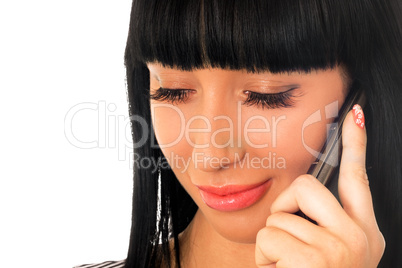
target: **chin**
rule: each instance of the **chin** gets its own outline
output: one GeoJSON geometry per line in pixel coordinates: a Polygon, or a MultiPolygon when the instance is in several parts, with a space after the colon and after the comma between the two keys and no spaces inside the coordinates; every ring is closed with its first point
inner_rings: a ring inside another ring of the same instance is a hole
{"type": "Polygon", "coordinates": [[[218,233],[224,238],[229,241],[234,243],[247,244],[255,244],[256,242],[256,238],[258,231],[264,227],[264,225],[260,226],[260,227],[255,229],[253,228],[248,229],[247,231],[243,229],[238,231],[234,230],[231,233],[230,230],[217,230],[218,233]]]}

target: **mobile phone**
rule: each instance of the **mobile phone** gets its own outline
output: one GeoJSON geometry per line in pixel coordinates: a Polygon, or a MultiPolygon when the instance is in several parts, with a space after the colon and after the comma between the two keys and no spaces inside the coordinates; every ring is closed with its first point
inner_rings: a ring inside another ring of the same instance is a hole
{"type": "Polygon", "coordinates": [[[365,105],[366,99],[363,91],[358,88],[352,87],[341,108],[338,116],[331,125],[329,131],[327,140],[317,158],[310,167],[307,173],[312,175],[315,177],[331,191],[337,198],[339,200],[337,188],[338,181],[339,167],[342,151],[342,126],[347,114],[355,104],[359,104],[363,109],[365,105]]]}
{"type": "MultiPolygon", "coordinates": [[[[337,116],[331,125],[328,132],[327,139],[316,160],[312,164],[307,172],[317,178],[322,184],[326,186],[339,201],[338,186],[339,165],[342,153],[342,126],[348,112],[352,109],[355,104],[359,104],[363,109],[366,102],[366,98],[364,92],[359,88],[352,86],[337,116]]],[[[314,223],[315,221],[307,217],[303,212],[299,211],[296,214],[314,223]]]]}

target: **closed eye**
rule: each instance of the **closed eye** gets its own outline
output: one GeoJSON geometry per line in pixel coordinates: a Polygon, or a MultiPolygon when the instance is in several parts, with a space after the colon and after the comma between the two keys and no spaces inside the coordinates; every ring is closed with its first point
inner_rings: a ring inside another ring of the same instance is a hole
{"type": "Polygon", "coordinates": [[[295,97],[293,93],[294,88],[293,88],[286,91],[278,93],[273,93],[267,94],[248,91],[243,92],[247,95],[247,98],[243,104],[249,106],[254,106],[261,107],[262,109],[266,108],[268,109],[285,108],[294,106],[294,99],[295,97]]]}
{"type": "Polygon", "coordinates": [[[150,97],[151,99],[159,101],[166,101],[172,103],[172,104],[177,103],[183,103],[187,101],[189,97],[190,93],[194,92],[194,90],[190,89],[169,89],[160,87],[160,88],[155,91],[155,93],[151,94],[150,97]]]}
{"type": "MultiPolygon", "coordinates": [[[[247,99],[243,103],[244,105],[249,106],[255,106],[264,109],[264,108],[271,109],[283,108],[292,107],[294,104],[294,99],[295,97],[293,91],[296,88],[292,88],[286,91],[278,93],[259,93],[248,90],[244,92],[247,96],[247,99]]],[[[188,100],[191,94],[196,91],[192,89],[170,89],[161,87],[155,91],[155,93],[151,94],[150,97],[152,100],[169,102],[173,104],[184,103],[188,100]]]]}

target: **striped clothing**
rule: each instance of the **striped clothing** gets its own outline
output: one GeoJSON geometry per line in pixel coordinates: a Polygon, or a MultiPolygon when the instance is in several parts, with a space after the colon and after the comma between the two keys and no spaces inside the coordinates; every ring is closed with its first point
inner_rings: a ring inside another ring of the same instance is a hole
{"type": "Polygon", "coordinates": [[[109,261],[96,264],[86,264],[73,267],[75,268],[120,268],[124,267],[125,261],[126,260],[123,260],[119,261],[109,261]]]}

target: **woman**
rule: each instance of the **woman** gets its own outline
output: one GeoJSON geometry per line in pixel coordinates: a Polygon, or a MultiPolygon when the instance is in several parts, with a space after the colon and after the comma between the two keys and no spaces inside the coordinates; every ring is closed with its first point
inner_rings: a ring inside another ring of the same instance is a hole
{"type": "Polygon", "coordinates": [[[401,267],[402,187],[401,158],[400,153],[402,141],[400,111],[402,76],[400,2],[394,1],[358,0],[354,1],[310,0],[297,1],[283,0],[226,1],[198,0],[178,1],[134,0],[125,58],[133,137],[137,159],[153,159],[157,166],[134,165],[133,215],[129,250],[125,267],[289,267],[401,267]],[[339,175],[339,202],[325,187],[306,173],[326,139],[327,129],[348,95],[356,88],[363,90],[366,97],[363,122],[363,111],[357,106],[346,117],[343,128],[343,149],[339,175]],[[311,116],[318,111],[322,119],[311,122],[311,116]],[[300,210],[312,220],[295,215],[300,210]]]}

